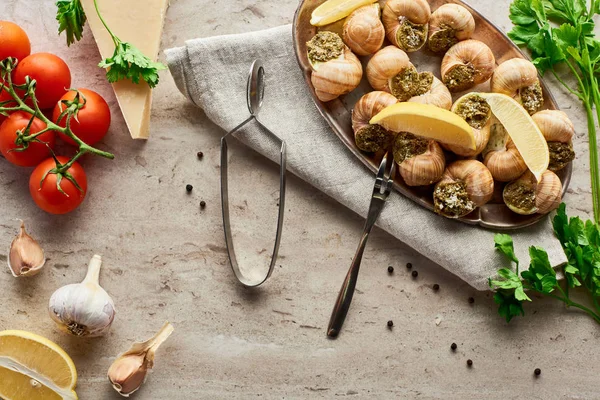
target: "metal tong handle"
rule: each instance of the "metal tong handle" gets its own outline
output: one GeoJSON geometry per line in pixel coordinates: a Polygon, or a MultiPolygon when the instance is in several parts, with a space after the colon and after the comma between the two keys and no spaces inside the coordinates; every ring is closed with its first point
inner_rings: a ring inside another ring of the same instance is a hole
{"type": "Polygon", "coordinates": [[[393,159],[386,153],[381,162],[379,168],[376,178],[368,213],[363,232],[356,252],[341,288],[334,306],[327,330],[327,336],[332,337],[337,337],[341,329],[347,315],[354,293],[362,258],[369,235],[375,223],[384,207],[386,200],[392,189],[395,166],[393,159]],[[389,163],[392,163],[388,173],[387,168],[389,163]]]}
{"type": "Polygon", "coordinates": [[[265,282],[272,275],[277,258],[281,239],[285,206],[286,172],[286,143],[278,137],[266,127],[262,123],[257,117],[264,98],[264,69],[260,60],[255,60],[251,66],[247,84],[247,103],[251,116],[221,138],[221,161],[220,166],[221,188],[221,200],[224,232],[227,251],[232,269],[237,279],[246,287],[256,287],[265,282]],[[252,120],[256,121],[271,137],[281,144],[280,153],[280,174],[279,197],[279,207],[275,241],[268,272],[264,275],[252,276],[244,273],[239,267],[235,253],[230,220],[228,184],[228,148],[226,139],[252,120]]]}

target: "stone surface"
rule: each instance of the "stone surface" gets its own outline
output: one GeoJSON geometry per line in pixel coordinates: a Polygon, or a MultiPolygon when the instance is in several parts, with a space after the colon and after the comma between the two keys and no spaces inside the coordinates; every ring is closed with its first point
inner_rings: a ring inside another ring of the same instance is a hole
{"type": "MultiPolygon", "coordinates": [[[[151,137],[147,143],[130,140],[111,89],[98,68],[99,53],[87,28],[82,42],[67,48],[57,35],[53,1],[3,0],[0,4],[0,18],[16,21],[31,35],[33,51],[51,51],[65,58],[72,69],[73,86],[93,88],[109,100],[114,118],[110,133],[100,146],[117,154],[114,162],[88,156],[83,162],[89,177],[90,192],[82,208],[65,217],[50,216],[37,209],[28,195],[27,182],[30,170],[13,167],[0,159],[0,246],[6,248],[19,227],[16,218],[24,218],[31,233],[43,244],[49,259],[45,271],[33,279],[16,281],[5,267],[0,274],[0,329],[26,329],[56,340],[74,358],[79,374],[78,392],[81,399],[117,399],[106,379],[106,370],[117,355],[127,349],[132,341],[148,338],[168,319],[177,328],[158,353],[156,367],[142,390],[135,395],[137,399],[304,398],[587,399],[598,398],[599,328],[592,320],[577,312],[564,310],[557,302],[538,299],[526,307],[527,317],[507,324],[497,315],[490,293],[477,293],[448,273],[376,228],[367,248],[355,298],[342,334],[336,341],[326,340],[325,330],[333,303],[356,246],[362,226],[361,219],[297,179],[289,179],[285,229],[279,265],[267,285],[257,290],[244,290],[237,285],[227,263],[221,226],[218,179],[218,149],[221,132],[181,96],[166,70],[155,93],[151,137]],[[47,315],[47,301],[55,288],[84,279],[86,263],[95,252],[105,259],[100,281],[116,302],[118,313],[112,331],[106,338],[77,340],[60,334],[47,315]],[[413,279],[404,265],[410,261],[419,278],[413,279]],[[536,379],[532,372],[539,366],[543,373],[536,379]],[[188,182],[195,187],[189,195],[184,188],[188,182]],[[388,264],[396,267],[392,276],[387,273],[388,264]],[[438,293],[431,289],[433,283],[441,284],[438,293]],[[455,353],[449,349],[452,342],[459,344],[455,353]],[[197,151],[205,152],[202,161],[196,158],[197,151]],[[467,368],[466,359],[473,359],[473,368],[467,368]],[[394,328],[386,328],[391,318],[394,328]]],[[[290,23],[297,1],[236,1],[173,0],[167,15],[162,48],[180,45],[188,38],[249,31],[290,23]]],[[[261,205],[277,202],[277,167],[240,146],[234,148],[231,164],[237,179],[232,200],[241,253],[247,263],[267,263],[274,220],[261,205]]],[[[568,199],[570,210],[585,217],[590,215],[589,164],[585,155],[578,158],[568,199]]],[[[556,98],[578,127],[576,149],[582,155],[587,147],[584,115],[576,102],[550,79],[556,98]]],[[[503,29],[509,28],[508,2],[472,0],[474,4],[503,29]]],[[[0,250],[0,261],[4,264],[7,250],[0,250]]]]}

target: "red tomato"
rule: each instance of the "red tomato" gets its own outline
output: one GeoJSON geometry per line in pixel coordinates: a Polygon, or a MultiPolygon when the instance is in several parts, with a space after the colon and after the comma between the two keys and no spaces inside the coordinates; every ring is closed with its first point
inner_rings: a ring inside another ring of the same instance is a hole
{"type": "Polygon", "coordinates": [[[9,57],[14,57],[20,60],[25,58],[30,54],[31,48],[29,39],[25,31],[17,25],[8,21],[0,21],[0,61],[1,61],[9,57]]]}
{"type": "Polygon", "coordinates": [[[70,71],[67,65],[62,59],[55,55],[48,53],[35,53],[28,56],[19,62],[13,74],[13,83],[18,84],[25,84],[25,76],[29,76],[37,82],[35,94],[40,108],[43,109],[54,107],[56,103],[65,93],[71,84],[71,76],[70,71]]]}
{"type": "MultiPolygon", "coordinates": [[[[111,120],[111,116],[109,107],[105,100],[96,92],[86,89],[78,89],[80,93],[79,104],[83,103],[83,98],[85,98],[85,105],[78,112],[76,121],[73,117],[70,124],[73,133],[88,145],[93,145],[102,139],[106,134],[109,128],[111,120]]],[[[64,100],[72,101],[75,97],[76,91],[68,91],[60,100],[55,107],[52,117],[53,121],[60,126],[65,127],[66,123],[66,115],[58,122],[58,118],[61,113],[66,107],[62,102],[64,100]]],[[[61,133],[60,137],[70,144],[76,145],[75,141],[61,133]]]]}
{"type": "MultiPolygon", "coordinates": [[[[70,212],[77,208],[83,201],[87,192],[87,177],[81,165],[76,162],[66,171],[73,177],[81,189],[77,188],[72,182],[65,177],[63,177],[60,183],[60,187],[66,193],[62,193],[58,190],[57,183],[57,175],[53,173],[46,174],[57,166],[53,158],[48,158],[37,166],[30,177],[29,186],[30,193],[35,203],[43,210],[52,214],[65,214],[70,212]]],[[[63,165],[69,161],[68,157],[59,156],[57,158],[63,165]]]]}
{"type": "MultiPolygon", "coordinates": [[[[11,99],[11,97],[5,90],[1,90],[0,93],[0,103],[11,99]]],[[[2,115],[0,115],[0,125],[6,118],[6,117],[2,115]]],[[[11,107],[11,103],[8,103],[3,106],[5,107],[11,107]]],[[[0,82],[0,86],[2,84],[1,80],[0,82]]]]}
{"type": "MultiPolygon", "coordinates": [[[[43,160],[50,156],[50,151],[47,147],[54,148],[55,142],[55,135],[53,131],[49,131],[42,134],[37,138],[42,142],[30,141],[26,150],[18,151],[18,149],[22,149],[24,145],[15,143],[17,136],[16,131],[25,129],[32,117],[31,114],[21,111],[17,111],[10,115],[0,126],[0,151],[5,158],[10,162],[19,166],[35,166],[43,160]]],[[[46,128],[47,124],[35,117],[30,128],[30,134],[34,134],[46,128]]]]}

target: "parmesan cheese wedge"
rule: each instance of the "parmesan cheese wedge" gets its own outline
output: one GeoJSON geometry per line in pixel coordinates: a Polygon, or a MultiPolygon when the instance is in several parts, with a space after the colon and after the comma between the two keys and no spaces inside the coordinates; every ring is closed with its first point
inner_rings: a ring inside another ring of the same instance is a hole
{"type": "MultiPolygon", "coordinates": [[[[156,60],[160,46],[164,19],[169,0],[99,0],[98,5],[101,14],[113,33],[124,42],[128,42],[134,45],[150,58],[156,60]]],[[[128,80],[122,80],[112,84],[117,99],[131,136],[135,139],[147,139],[149,135],[149,127],[152,96],[152,89],[143,81],[136,85],[128,80]]],[[[102,24],[95,10],[93,0],[82,0],[84,10],[101,55],[103,59],[112,56],[115,48],[111,36],[102,24]]]]}

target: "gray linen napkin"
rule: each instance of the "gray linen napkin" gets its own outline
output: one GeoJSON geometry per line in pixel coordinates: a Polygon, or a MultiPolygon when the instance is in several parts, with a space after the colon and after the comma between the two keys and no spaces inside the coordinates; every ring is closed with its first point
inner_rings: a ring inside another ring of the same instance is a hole
{"type": "MultiPolygon", "coordinates": [[[[165,50],[169,68],[180,91],[205,112],[210,119],[227,132],[248,116],[245,95],[247,76],[250,64],[256,58],[262,59],[266,73],[265,101],[261,113],[262,122],[288,143],[288,170],[362,216],[366,216],[375,176],[354,157],[340,141],[318,112],[310,96],[293,51],[291,25],[256,32],[189,40],[184,47],[165,50]]],[[[447,219],[422,208],[398,193],[392,193],[378,221],[378,226],[479,290],[488,289],[487,280],[506,261],[494,250],[493,239],[494,232],[447,219]]],[[[518,256],[526,266],[528,244],[547,248],[552,265],[559,265],[567,260],[551,229],[550,219],[546,218],[534,226],[512,234],[518,244],[518,256]]],[[[278,155],[265,134],[253,125],[237,136],[239,140],[274,161],[278,162],[278,155]]]]}

